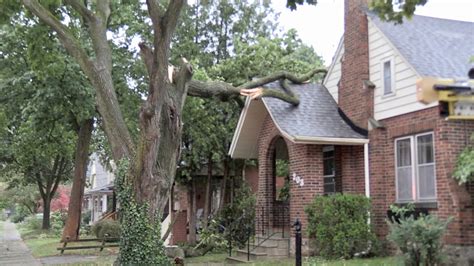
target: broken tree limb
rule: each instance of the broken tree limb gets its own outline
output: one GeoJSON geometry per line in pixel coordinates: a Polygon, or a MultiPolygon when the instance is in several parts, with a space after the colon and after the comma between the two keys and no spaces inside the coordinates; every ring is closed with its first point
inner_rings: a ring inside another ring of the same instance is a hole
{"type": "Polygon", "coordinates": [[[258,99],[264,97],[270,97],[277,98],[294,105],[299,105],[299,98],[294,94],[289,85],[288,81],[295,84],[299,84],[307,82],[315,75],[319,73],[326,73],[327,69],[314,69],[303,75],[299,76],[283,71],[277,72],[262,78],[247,82],[240,86],[236,87],[228,83],[220,81],[211,81],[207,82],[195,80],[189,81],[188,95],[197,97],[210,98],[217,98],[226,101],[232,98],[238,97],[240,95],[249,96],[253,99],[258,99]],[[261,86],[278,80],[282,80],[281,83],[284,91],[266,89],[261,86]]]}

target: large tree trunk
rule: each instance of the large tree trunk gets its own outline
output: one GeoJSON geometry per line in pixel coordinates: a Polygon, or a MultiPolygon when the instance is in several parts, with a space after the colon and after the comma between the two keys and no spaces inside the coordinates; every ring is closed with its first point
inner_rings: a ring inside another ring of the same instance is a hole
{"type": "Polygon", "coordinates": [[[195,186],[195,182],[193,179],[188,186],[188,206],[187,210],[188,222],[188,230],[189,228],[188,237],[188,243],[192,245],[196,244],[196,213],[195,186]]]}
{"type": "Polygon", "coordinates": [[[212,154],[209,154],[208,159],[208,170],[206,182],[205,195],[205,201],[203,217],[203,228],[207,228],[210,214],[211,202],[212,193],[211,189],[212,177],[212,170],[213,166],[212,159],[212,154]]]}
{"type": "Polygon", "coordinates": [[[66,238],[73,240],[77,240],[79,236],[84,189],[87,168],[89,148],[93,127],[93,119],[89,119],[82,122],[79,129],[77,142],[76,146],[74,168],[74,174],[68,210],[68,214],[62,237],[62,241],[66,240],[66,238]]]}
{"type": "Polygon", "coordinates": [[[51,195],[45,195],[47,196],[43,197],[43,210],[42,229],[45,230],[49,230],[50,228],[50,215],[51,199],[52,199],[51,195]]]}

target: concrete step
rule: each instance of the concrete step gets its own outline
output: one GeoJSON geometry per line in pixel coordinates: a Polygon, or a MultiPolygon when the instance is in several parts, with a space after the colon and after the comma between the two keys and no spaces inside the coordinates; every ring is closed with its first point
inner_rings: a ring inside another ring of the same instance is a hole
{"type": "Polygon", "coordinates": [[[246,258],[244,259],[239,258],[234,256],[230,257],[227,257],[226,260],[226,264],[225,262],[226,266],[228,264],[247,264],[247,263],[249,264],[254,262],[256,262],[252,260],[248,261],[247,260],[246,258]]]}
{"type": "Polygon", "coordinates": [[[265,253],[270,257],[288,257],[289,253],[288,248],[278,248],[278,246],[259,246],[251,245],[250,250],[254,251],[258,253],[265,253]]]}
{"type": "Polygon", "coordinates": [[[246,250],[238,249],[240,250],[236,250],[235,255],[236,258],[241,258],[239,259],[247,260],[248,256],[250,259],[251,260],[259,260],[267,258],[268,254],[266,253],[252,251],[250,252],[250,256],[247,255],[247,250],[246,250]]]}
{"type": "Polygon", "coordinates": [[[260,245],[264,244],[270,246],[276,246],[281,249],[288,249],[290,244],[290,238],[272,237],[268,239],[266,238],[268,237],[261,236],[257,236],[256,235],[254,244],[260,244],[260,245]]]}

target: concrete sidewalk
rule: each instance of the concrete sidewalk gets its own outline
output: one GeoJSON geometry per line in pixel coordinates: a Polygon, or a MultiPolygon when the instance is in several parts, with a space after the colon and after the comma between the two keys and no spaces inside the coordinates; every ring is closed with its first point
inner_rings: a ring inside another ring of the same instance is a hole
{"type": "Polygon", "coordinates": [[[8,221],[3,222],[3,228],[0,228],[2,232],[0,235],[0,265],[24,265],[22,266],[31,265],[42,265],[39,261],[33,257],[30,251],[22,240],[18,231],[15,226],[15,224],[8,221]]]}

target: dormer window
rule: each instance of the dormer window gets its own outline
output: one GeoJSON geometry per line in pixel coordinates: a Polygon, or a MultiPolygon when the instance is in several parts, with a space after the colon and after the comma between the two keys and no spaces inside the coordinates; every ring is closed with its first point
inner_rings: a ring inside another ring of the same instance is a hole
{"type": "Polygon", "coordinates": [[[390,59],[382,62],[381,69],[382,67],[382,77],[383,95],[390,95],[394,93],[394,68],[393,61],[394,60],[390,59]]]}

